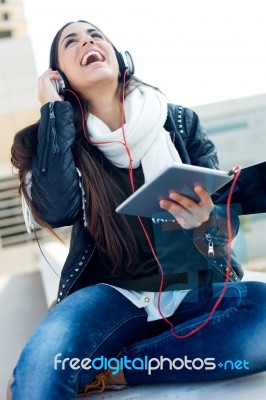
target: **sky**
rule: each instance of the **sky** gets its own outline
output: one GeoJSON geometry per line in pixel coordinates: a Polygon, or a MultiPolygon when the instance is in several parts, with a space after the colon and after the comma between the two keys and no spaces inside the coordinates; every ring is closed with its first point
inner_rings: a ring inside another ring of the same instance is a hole
{"type": "Polygon", "coordinates": [[[31,38],[38,76],[48,68],[49,49],[53,37],[64,23],[81,19],[90,21],[101,28],[121,51],[129,50],[134,59],[136,76],[148,83],[160,88],[172,102],[188,106],[194,106],[266,93],[266,0],[92,0],[22,0],[28,25],[28,33],[31,38]]]}

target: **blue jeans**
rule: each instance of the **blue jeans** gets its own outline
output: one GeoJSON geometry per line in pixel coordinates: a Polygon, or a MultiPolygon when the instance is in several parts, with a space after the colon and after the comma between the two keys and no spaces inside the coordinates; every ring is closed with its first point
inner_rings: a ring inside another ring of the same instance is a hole
{"type": "MultiPolygon", "coordinates": [[[[225,296],[209,322],[202,330],[185,339],[176,339],[169,330],[169,326],[163,320],[148,322],[145,310],[139,309],[112,287],[105,285],[96,285],[82,289],[72,294],[60,303],[50,312],[27,342],[14,371],[14,380],[12,387],[12,400],[43,400],[74,399],[76,394],[99,373],[101,367],[111,365],[108,361],[122,360],[124,364],[117,368],[123,367],[126,380],[130,385],[164,382],[187,382],[232,378],[266,370],[266,284],[259,282],[238,282],[229,284],[225,296]],[[104,360],[109,363],[104,366],[104,360]]],[[[171,319],[175,326],[174,330],[176,334],[183,335],[200,325],[206,318],[222,289],[224,284],[214,284],[208,297],[197,288],[189,292],[171,319]]]]}

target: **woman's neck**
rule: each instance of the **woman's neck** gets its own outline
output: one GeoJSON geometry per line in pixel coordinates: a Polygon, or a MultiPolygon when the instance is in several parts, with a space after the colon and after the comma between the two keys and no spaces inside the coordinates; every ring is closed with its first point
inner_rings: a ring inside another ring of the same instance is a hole
{"type": "Polygon", "coordinates": [[[120,100],[118,90],[115,94],[109,93],[102,93],[95,99],[89,101],[89,112],[96,116],[101,120],[113,131],[117,130],[121,127],[122,115],[122,108],[120,100]]]}

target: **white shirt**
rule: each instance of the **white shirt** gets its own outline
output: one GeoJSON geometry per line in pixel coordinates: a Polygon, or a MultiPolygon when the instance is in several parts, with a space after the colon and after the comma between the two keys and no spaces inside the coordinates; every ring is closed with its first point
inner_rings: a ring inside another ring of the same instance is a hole
{"type": "MultiPolygon", "coordinates": [[[[148,292],[144,291],[138,292],[132,290],[128,290],[118,287],[112,285],[106,284],[106,285],[110,286],[117,290],[133,303],[136,307],[140,308],[144,308],[147,313],[147,321],[152,321],[162,319],[161,315],[158,308],[158,304],[159,292],[148,292]]],[[[164,317],[168,317],[172,316],[186,295],[190,290],[177,290],[175,291],[165,291],[161,293],[160,304],[160,308],[162,313],[164,317]]]]}

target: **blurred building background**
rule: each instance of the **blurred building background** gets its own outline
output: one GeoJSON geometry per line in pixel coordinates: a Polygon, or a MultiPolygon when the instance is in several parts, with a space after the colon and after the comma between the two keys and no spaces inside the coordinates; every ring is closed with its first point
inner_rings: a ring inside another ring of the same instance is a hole
{"type": "Polygon", "coordinates": [[[37,77],[34,59],[30,40],[27,34],[27,28],[23,12],[21,1],[15,0],[1,0],[0,3],[0,135],[1,141],[0,154],[0,246],[3,250],[7,246],[16,244],[25,241],[25,230],[21,216],[20,200],[17,196],[17,177],[12,172],[10,161],[10,150],[15,132],[37,120],[39,112],[36,87],[37,77]]]}
{"type": "MultiPolygon", "coordinates": [[[[211,139],[216,145],[219,157],[220,164],[220,168],[224,170],[230,170],[233,166],[240,165],[244,167],[261,162],[266,161],[265,147],[266,145],[266,94],[231,100],[223,102],[196,107],[193,108],[199,115],[202,123],[206,129],[211,139]]],[[[266,229],[266,213],[246,216],[241,216],[241,230],[238,236],[238,241],[237,250],[239,257],[246,268],[253,269],[266,270],[266,255],[265,238],[264,233],[266,229]]]]}
{"type": "Polygon", "coordinates": [[[10,149],[14,133],[24,126],[35,121],[39,114],[36,93],[36,84],[37,78],[35,64],[30,40],[27,34],[27,29],[20,0],[1,0],[0,3],[0,116],[1,136],[0,159],[1,164],[9,162],[10,156],[10,149]]]}
{"type": "MultiPolygon", "coordinates": [[[[10,150],[14,135],[17,131],[37,120],[39,116],[39,105],[37,99],[37,74],[30,40],[28,36],[21,0],[0,0],[0,136],[1,140],[0,151],[0,317],[1,324],[0,339],[1,348],[5,342],[5,349],[1,352],[0,383],[0,399],[8,376],[26,339],[47,311],[47,292],[43,290],[43,277],[48,270],[53,276],[56,286],[58,278],[45,261],[40,262],[40,251],[33,237],[27,234],[22,216],[21,203],[17,188],[18,184],[17,176],[13,173],[10,162],[10,150]],[[40,273],[40,263],[44,272],[40,273]]],[[[265,160],[266,136],[266,94],[207,105],[194,107],[207,131],[218,149],[221,169],[229,170],[233,166],[238,164],[245,166],[265,160]]],[[[241,217],[241,242],[237,249],[247,268],[266,271],[266,248],[265,244],[266,214],[241,217]]],[[[38,235],[47,257],[60,274],[60,265],[67,252],[50,236],[41,230],[38,235]],[[52,245],[47,247],[47,242],[52,245]]],[[[68,240],[68,232],[61,231],[66,240],[68,240]]]]}
{"type": "Polygon", "coordinates": [[[0,399],[4,399],[5,388],[7,380],[25,341],[47,311],[36,255],[36,248],[30,237],[26,232],[21,211],[21,201],[18,195],[18,181],[17,176],[13,174],[10,162],[10,150],[14,135],[17,131],[39,119],[39,106],[37,98],[37,74],[30,40],[27,34],[27,28],[20,0],[0,0],[0,328],[0,399]]]}

